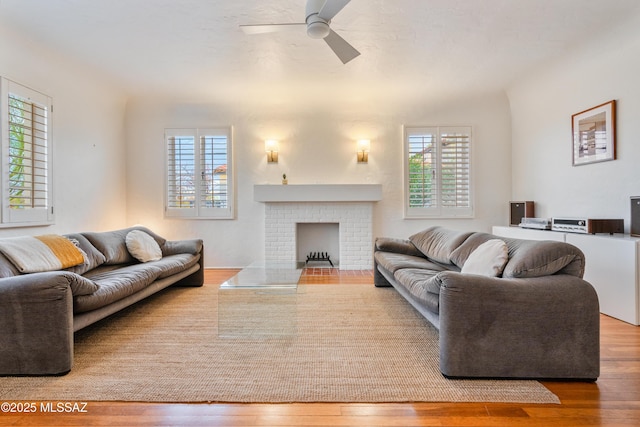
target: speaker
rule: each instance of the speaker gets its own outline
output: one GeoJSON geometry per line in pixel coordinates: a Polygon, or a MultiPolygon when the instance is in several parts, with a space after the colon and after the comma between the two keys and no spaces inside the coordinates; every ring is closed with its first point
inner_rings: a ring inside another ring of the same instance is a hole
{"type": "Polygon", "coordinates": [[[640,237],[640,196],[630,197],[631,205],[631,217],[630,234],[636,237],[640,237]]]}
{"type": "Polygon", "coordinates": [[[522,218],[530,218],[535,217],[534,208],[534,201],[510,201],[510,226],[518,226],[521,222],[522,218]]]}

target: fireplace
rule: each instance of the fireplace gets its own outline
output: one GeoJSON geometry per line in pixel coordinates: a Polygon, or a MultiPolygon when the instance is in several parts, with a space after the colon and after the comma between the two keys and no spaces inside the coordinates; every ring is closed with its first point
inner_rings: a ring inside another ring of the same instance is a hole
{"type": "Polygon", "coordinates": [[[339,268],[345,270],[367,270],[373,268],[373,203],[381,199],[381,185],[255,185],[254,190],[254,199],[265,204],[265,262],[281,262],[294,263],[298,260],[297,241],[297,224],[302,223],[330,223],[338,225],[339,268]]]}
{"type": "Polygon", "coordinates": [[[310,222],[296,223],[296,243],[297,261],[300,263],[311,263],[312,266],[335,266],[339,265],[339,223],[310,222]]]}

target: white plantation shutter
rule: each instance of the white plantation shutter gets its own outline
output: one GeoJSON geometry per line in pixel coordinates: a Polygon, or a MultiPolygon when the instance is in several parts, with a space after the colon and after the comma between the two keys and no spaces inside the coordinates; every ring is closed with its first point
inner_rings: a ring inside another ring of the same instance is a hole
{"type": "Polygon", "coordinates": [[[406,144],[408,144],[408,176],[409,182],[408,201],[410,208],[428,208],[438,206],[438,183],[436,177],[437,166],[439,158],[437,152],[437,128],[422,128],[420,129],[414,129],[407,133],[406,138],[406,144]]]}
{"type": "Polygon", "coordinates": [[[6,224],[44,224],[53,222],[52,191],[52,169],[51,116],[52,102],[50,97],[5,79],[2,80],[2,138],[3,142],[2,151],[3,164],[2,177],[3,188],[2,207],[2,222],[6,224]]]}
{"type": "Polygon", "coordinates": [[[405,217],[471,217],[473,213],[471,183],[471,127],[405,127],[405,217]]]}
{"type": "Polygon", "coordinates": [[[196,193],[195,181],[196,175],[196,152],[195,148],[196,134],[191,130],[174,129],[166,131],[167,163],[167,190],[166,211],[168,216],[196,216],[197,212],[195,203],[196,193]]]}
{"type": "Polygon", "coordinates": [[[167,217],[216,218],[233,218],[232,202],[231,155],[231,134],[230,129],[165,129],[165,136],[167,151],[166,203],[165,210],[167,217]]]}
{"type": "Polygon", "coordinates": [[[471,208],[470,191],[470,129],[458,128],[442,128],[440,133],[441,157],[441,164],[442,206],[447,209],[452,208],[471,208]]]}
{"type": "Polygon", "coordinates": [[[200,172],[201,180],[200,187],[201,189],[199,197],[200,203],[200,209],[205,216],[214,217],[219,216],[229,218],[231,215],[229,192],[231,183],[229,177],[230,169],[230,136],[228,130],[205,129],[200,131],[200,145],[201,155],[200,160],[201,168],[200,172]]]}

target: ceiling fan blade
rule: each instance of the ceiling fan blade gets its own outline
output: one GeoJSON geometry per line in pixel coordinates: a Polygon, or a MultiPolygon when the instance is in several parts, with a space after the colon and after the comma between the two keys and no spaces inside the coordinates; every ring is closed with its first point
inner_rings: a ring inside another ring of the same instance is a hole
{"type": "Polygon", "coordinates": [[[304,23],[287,23],[283,24],[254,24],[240,25],[240,27],[244,33],[249,35],[258,34],[278,32],[290,30],[299,28],[307,25],[304,23]]]}
{"type": "Polygon", "coordinates": [[[348,4],[351,0],[326,0],[325,4],[322,7],[318,13],[318,16],[326,21],[329,21],[348,4]]]}
{"type": "Polygon", "coordinates": [[[343,64],[345,64],[360,55],[360,53],[340,36],[331,29],[328,36],[324,38],[325,41],[328,45],[339,58],[343,64]]]}

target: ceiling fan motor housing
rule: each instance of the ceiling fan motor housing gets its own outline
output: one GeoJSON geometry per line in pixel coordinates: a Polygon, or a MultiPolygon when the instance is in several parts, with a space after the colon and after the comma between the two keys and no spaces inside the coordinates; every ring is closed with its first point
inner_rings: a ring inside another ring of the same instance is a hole
{"type": "Polygon", "coordinates": [[[309,37],[316,39],[322,39],[329,35],[330,31],[329,22],[323,19],[318,16],[319,12],[326,2],[326,0],[308,0],[306,6],[306,17],[305,21],[307,25],[307,33],[309,37]]]}

